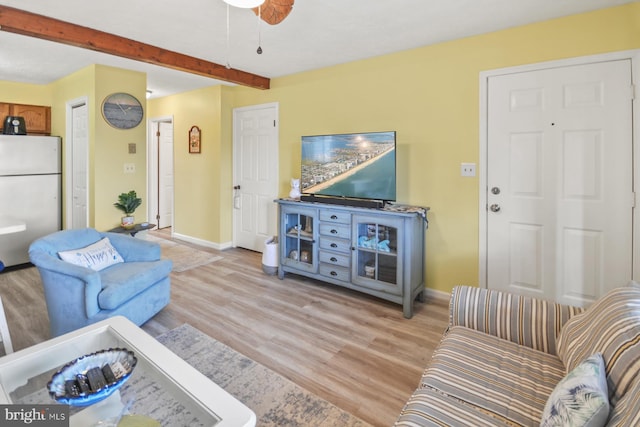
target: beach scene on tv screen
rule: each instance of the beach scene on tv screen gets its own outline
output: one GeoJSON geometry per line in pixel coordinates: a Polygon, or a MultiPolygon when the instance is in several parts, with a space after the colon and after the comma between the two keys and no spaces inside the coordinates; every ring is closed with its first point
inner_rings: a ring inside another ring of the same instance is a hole
{"type": "Polygon", "coordinates": [[[396,186],[395,132],[375,132],[370,133],[306,136],[302,136],[301,187],[303,193],[330,196],[375,199],[394,202],[396,186]]]}

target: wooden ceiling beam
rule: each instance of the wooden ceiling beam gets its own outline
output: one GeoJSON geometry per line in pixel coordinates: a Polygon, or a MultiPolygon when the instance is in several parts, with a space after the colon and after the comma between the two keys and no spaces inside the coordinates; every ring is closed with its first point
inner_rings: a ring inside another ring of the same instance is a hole
{"type": "Polygon", "coordinates": [[[259,89],[269,89],[271,79],[235,69],[194,57],[182,54],[112,34],[14,8],[0,5],[0,30],[47,40],[160,66],[259,89]]]}

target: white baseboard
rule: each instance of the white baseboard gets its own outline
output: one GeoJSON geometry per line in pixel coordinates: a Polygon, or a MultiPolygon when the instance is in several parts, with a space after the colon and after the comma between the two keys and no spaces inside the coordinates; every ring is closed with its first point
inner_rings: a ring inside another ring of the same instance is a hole
{"type": "Polygon", "coordinates": [[[449,302],[451,293],[436,290],[427,288],[425,290],[427,298],[429,298],[444,302],[449,302]]]}
{"type": "Polygon", "coordinates": [[[172,233],[171,237],[177,240],[181,240],[190,243],[195,244],[214,249],[219,250],[223,250],[228,249],[232,247],[232,242],[218,243],[208,241],[177,233],[172,233]]]}

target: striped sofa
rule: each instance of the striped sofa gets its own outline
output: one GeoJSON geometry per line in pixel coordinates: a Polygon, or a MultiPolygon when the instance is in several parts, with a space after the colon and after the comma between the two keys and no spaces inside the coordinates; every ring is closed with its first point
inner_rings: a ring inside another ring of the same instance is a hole
{"type": "Polygon", "coordinates": [[[629,285],[614,289],[585,309],[497,291],[465,286],[455,287],[451,294],[449,326],[423,374],[419,386],[407,402],[395,424],[401,426],[539,426],[550,395],[565,376],[590,355],[601,353],[605,368],[601,381],[604,385],[603,405],[607,406],[602,425],[615,426],[640,426],[640,286],[633,282],[629,285]]]}

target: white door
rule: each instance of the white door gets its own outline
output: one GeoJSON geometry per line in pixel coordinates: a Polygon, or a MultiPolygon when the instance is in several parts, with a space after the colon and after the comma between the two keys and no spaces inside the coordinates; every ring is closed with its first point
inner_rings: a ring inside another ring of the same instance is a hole
{"type": "Polygon", "coordinates": [[[173,124],[172,119],[158,119],[156,120],[151,120],[151,125],[149,149],[149,165],[148,169],[149,173],[149,216],[150,220],[156,223],[158,229],[170,227],[173,221],[173,198],[174,194],[173,185],[174,181],[173,170],[173,145],[174,141],[173,134],[173,124]]]}
{"type": "Polygon", "coordinates": [[[277,124],[278,112],[277,103],[234,109],[234,216],[234,245],[261,252],[264,248],[264,243],[267,238],[276,234],[277,228],[277,207],[274,201],[278,195],[278,128],[277,124]]]}
{"type": "Polygon", "coordinates": [[[611,288],[626,284],[632,276],[632,229],[633,199],[631,60],[605,62],[571,66],[490,77],[488,84],[487,165],[487,287],[557,300],[567,304],[586,305],[611,288]]]}
{"type": "Polygon", "coordinates": [[[173,122],[159,122],[159,170],[158,175],[159,179],[158,196],[159,200],[158,207],[159,217],[158,224],[158,228],[164,228],[172,226],[173,214],[173,122]]]}
{"type": "Polygon", "coordinates": [[[88,108],[86,103],[76,105],[72,106],[71,111],[72,128],[71,143],[71,154],[72,158],[71,162],[72,168],[71,173],[66,175],[71,177],[71,183],[72,195],[71,228],[76,229],[88,227],[88,108]]]}

